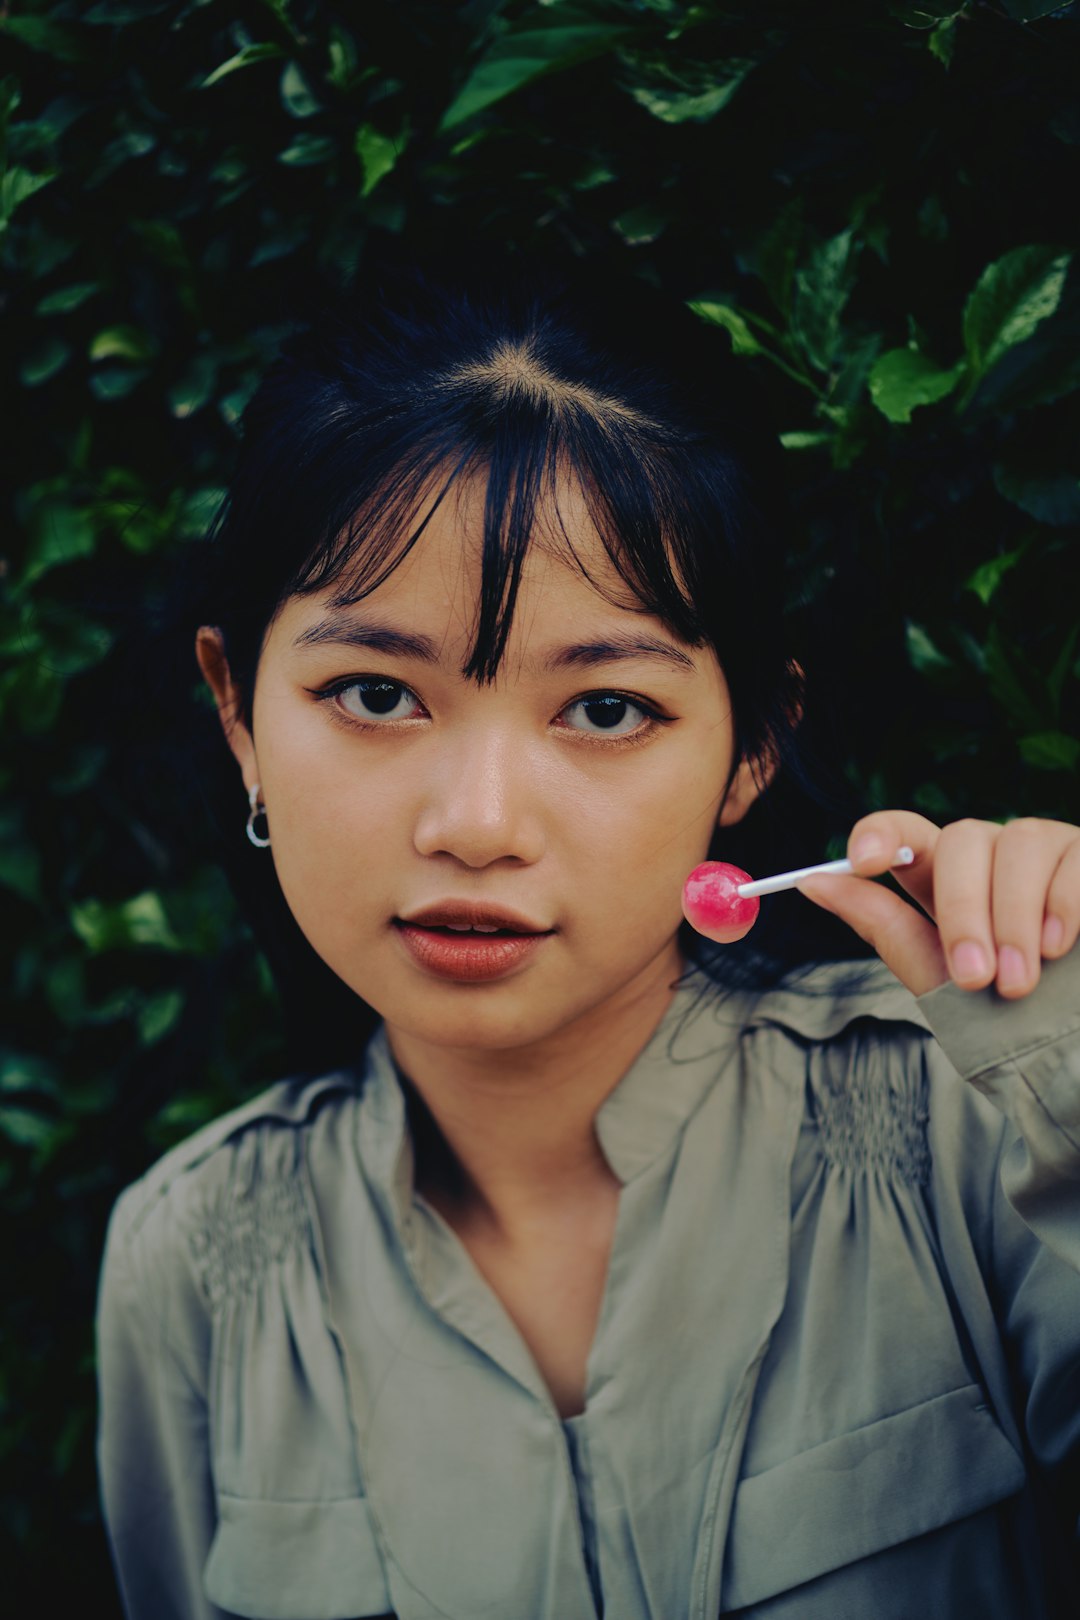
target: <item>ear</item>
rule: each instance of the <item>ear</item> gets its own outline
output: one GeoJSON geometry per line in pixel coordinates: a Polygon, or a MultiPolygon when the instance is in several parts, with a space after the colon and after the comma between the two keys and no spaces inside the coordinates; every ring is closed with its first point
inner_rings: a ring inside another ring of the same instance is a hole
{"type": "Polygon", "coordinates": [[[731,826],[740,822],[760,795],[765,791],[775,773],[778,762],[774,753],[770,752],[761,760],[744,757],[740,762],[730,783],[717,819],[717,827],[731,826]]]}
{"type": "MultiPolygon", "coordinates": [[[[717,819],[717,826],[731,826],[741,821],[751,807],[770,784],[779,766],[779,758],[775,745],[769,742],[759,757],[751,758],[744,756],[735,771],[717,819]]],[[[804,701],[801,695],[793,701],[789,716],[795,726],[800,723],[804,708],[804,701]]],[[[805,677],[802,667],[793,660],[789,667],[797,679],[800,695],[804,688],[805,677]]]]}
{"type": "Polygon", "coordinates": [[[247,790],[259,780],[253,736],[242,719],[241,693],[233,679],[225,652],[224,636],[217,626],[201,626],[197,632],[195,650],[197,661],[214,697],[225,738],[240,766],[247,790]]]}

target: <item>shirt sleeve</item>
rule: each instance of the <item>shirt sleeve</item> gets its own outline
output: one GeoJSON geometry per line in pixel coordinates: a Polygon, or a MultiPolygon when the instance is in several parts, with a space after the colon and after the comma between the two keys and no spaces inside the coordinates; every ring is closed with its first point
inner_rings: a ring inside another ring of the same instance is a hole
{"type": "Polygon", "coordinates": [[[987,1207],[985,1256],[994,1311],[1013,1375],[1024,1439],[1047,1484],[1067,1535],[1076,1534],[1080,1509],[1080,948],[1044,967],[1039,984],[1029,996],[1008,1002],[991,989],[967,993],[951,982],[918,999],[919,1006],[952,1067],[1003,1116],[987,1207]]]}
{"type": "Polygon", "coordinates": [[[1044,963],[1038,987],[1026,997],[1014,1001],[1001,998],[992,987],[978,992],[963,991],[951,981],[918,999],[919,1008],[956,1071],[995,1106],[1013,1127],[1000,1164],[1000,1186],[1009,1204],[1046,1247],[1080,1273],[1080,951],[1079,947],[1058,961],[1044,963]]]}
{"type": "Polygon", "coordinates": [[[135,1187],[120,1196],[110,1219],[100,1280],[96,1323],[99,1408],[97,1442],[99,1480],[106,1531],[127,1620],[226,1620],[204,1594],[201,1580],[215,1526],[214,1492],[210,1473],[206,1397],[169,1343],[160,1292],[154,1285],[166,1267],[144,1265],[136,1216],[143,1201],[135,1187]]]}

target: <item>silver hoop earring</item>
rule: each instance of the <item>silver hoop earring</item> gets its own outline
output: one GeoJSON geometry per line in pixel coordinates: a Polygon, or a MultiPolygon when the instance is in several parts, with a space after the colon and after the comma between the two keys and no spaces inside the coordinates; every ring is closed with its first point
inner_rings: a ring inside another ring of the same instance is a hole
{"type": "Polygon", "coordinates": [[[266,807],[258,803],[260,788],[259,784],[254,784],[249,791],[249,801],[250,811],[246,827],[247,836],[253,845],[259,848],[264,848],[269,846],[271,842],[270,837],[261,837],[254,831],[254,822],[258,815],[266,816],[266,807]]]}

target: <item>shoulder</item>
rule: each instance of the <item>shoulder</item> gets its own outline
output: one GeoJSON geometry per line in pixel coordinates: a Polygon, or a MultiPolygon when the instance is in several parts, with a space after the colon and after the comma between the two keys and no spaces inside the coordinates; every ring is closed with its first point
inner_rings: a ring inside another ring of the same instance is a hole
{"type": "Polygon", "coordinates": [[[157,1259],[164,1244],[189,1234],[209,1210],[243,1196],[256,1205],[268,1183],[281,1182],[279,1174],[295,1156],[295,1147],[326,1107],[342,1107],[358,1097],[361,1084],[356,1072],[342,1071],[307,1080],[288,1079],[277,1082],[253,1098],[213,1120],[164,1153],[147,1171],[118,1195],[110,1217],[107,1250],[152,1250],[157,1259]]]}
{"type": "Polygon", "coordinates": [[[925,1187],[948,1163],[957,1174],[965,1167],[977,1184],[983,1182],[1000,1149],[1003,1121],[1000,1112],[962,1077],[958,1045],[979,1024],[980,1010],[966,993],[951,985],[916,998],[878,958],[867,960],[811,964],[761,996],[752,1011],[749,1024],[778,1030],[799,1051],[790,1061],[803,1093],[806,1123],[821,1159],[837,1170],[873,1170],[890,1180],[925,1187]],[[953,1010],[957,1027],[950,1028],[944,1043],[939,1039],[937,1009],[945,1001],[953,1010]]]}
{"type": "Polygon", "coordinates": [[[929,1036],[931,1029],[916,997],[894,975],[879,958],[810,963],[787,974],[780,982],[757,995],[748,1009],[746,1026],[776,1025],[804,1043],[824,1043],[843,1035],[853,1024],[867,1020],[884,1027],[895,1026],[897,1034],[909,1030],[929,1036]]]}

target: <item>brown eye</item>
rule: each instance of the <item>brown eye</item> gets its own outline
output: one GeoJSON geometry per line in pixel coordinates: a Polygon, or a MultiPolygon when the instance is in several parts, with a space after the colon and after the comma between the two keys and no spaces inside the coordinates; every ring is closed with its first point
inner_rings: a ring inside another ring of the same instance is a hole
{"type": "Polygon", "coordinates": [[[583,711],[588,722],[587,728],[570,727],[575,730],[581,729],[587,735],[618,737],[629,736],[640,729],[643,719],[655,718],[654,713],[642,704],[618,693],[600,693],[577,699],[562,712],[568,714],[575,709],[583,711]]]}
{"type": "Polygon", "coordinates": [[[362,677],[330,687],[322,696],[337,698],[341,709],[353,718],[365,721],[408,719],[417,702],[415,695],[401,683],[381,677],[362,677]]]}

